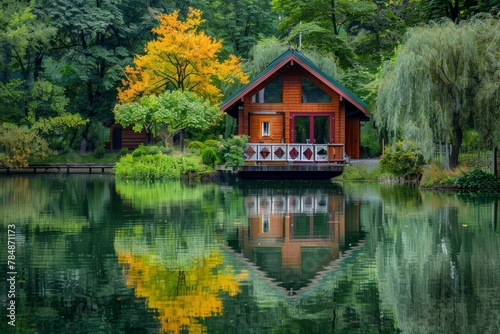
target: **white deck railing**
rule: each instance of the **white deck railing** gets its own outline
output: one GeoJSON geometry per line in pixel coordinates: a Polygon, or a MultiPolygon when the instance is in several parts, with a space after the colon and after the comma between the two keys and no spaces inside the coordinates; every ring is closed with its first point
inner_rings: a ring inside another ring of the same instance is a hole
{"type": "Polygon", "coordinates": [[[296,144],[254,143],[248,143],[244,155],[245,161],[252,162],[299,162],[320,163],[333,162],[340,163],[345,161],[344,154],[344,144],[296,144]]]}

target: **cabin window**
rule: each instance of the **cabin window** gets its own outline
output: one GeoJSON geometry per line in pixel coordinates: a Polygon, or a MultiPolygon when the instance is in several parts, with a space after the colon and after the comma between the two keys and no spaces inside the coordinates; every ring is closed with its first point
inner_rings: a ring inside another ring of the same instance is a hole
{"type": "Polygon", "coordinates": [[[262,136],[270,136],[270,122],[262,122],[262,136]]]}
{"type": "Polygon", "coordinates": [[[268,215],[263,215],[262,218],[262,232],[265,233],[269,233],[270,231],[270,219],[268,215]]]}
{"type": "Polygon", "coordinates": [[[304,77],[302,79],[302,103],[332,103],[332,96],[328,94],[322,89],[308,79],[304,77]]]}
{"type": "Polygon", "coordinates": [[[251,102],[254,103],[282,103],[282,80],[281,76],[279,76],[256,94],[252,95],[251,102]]]}

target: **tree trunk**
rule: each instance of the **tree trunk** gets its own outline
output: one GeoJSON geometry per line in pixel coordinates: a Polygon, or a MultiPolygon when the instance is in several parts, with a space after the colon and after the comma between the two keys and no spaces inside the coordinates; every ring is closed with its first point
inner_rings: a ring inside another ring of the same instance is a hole
{"type": "Polygon", "coordinates": [[[458,166],[459,158],[459,153],[463,137],[463,132],[461,128],[459,120],[460,116],[460,113],[455,112],[453,117],[453,121],[454,139],[452,145],[452,150],[450,155],[449,166],[452,170],[458,166]]]}
{"type": "Polygon", "coordinates": [[[180,149],[183,154],[184,150],[184,129],[181,129],[179,133],[179,139],[180,149]]]}
{"type": "Polygon", "coordinates": [[[334,35],[337,36],[338,34],[337,24],[336,15],[336,5],[335,0],[331,0],[331,18],[333,27],[334,35]]]}
{"type": "Polygon", "coordinates": [[[495,145],[492,151],[492,173],[495,175],[497,175],[499,170],[498,168],[498,164],[497,155],[498,149],[495,145]]]}

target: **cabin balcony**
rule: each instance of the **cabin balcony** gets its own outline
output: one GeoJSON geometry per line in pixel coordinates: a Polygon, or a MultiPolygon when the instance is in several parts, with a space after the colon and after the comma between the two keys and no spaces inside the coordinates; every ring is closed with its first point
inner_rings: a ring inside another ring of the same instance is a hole
{"type": "Polygon", "coordinates": [[[345,164],[344,144],[303,144],[295,143],[291,144],[277,143],[248,143],[244,154],[245,164],[270,164],[315,163],[345,164]]]}

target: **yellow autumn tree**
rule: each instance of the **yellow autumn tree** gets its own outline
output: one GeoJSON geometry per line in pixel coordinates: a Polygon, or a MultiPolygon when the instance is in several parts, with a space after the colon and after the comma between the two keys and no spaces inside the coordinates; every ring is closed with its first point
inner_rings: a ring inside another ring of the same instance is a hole
{"type": "Polygon", "coordinates": [[[218,41],[198,29],[204,21],[201,17],[202,11],[190,8],[185,22],[178,19],[179,10],[159,16],[160,25],[152,30],[158,37],[154,40],[147,43],[144,55],[137,55],[134,60],[135,67],[129,67],[125,69],[126,78],[123,82],[123,88],[119,89],[118,98],[121,103],[129,103],[144,95],[157,95],[166,90],[192,91],[213,103],[219,103],[222,93],[215,83],[233,83],[237,81],[245,83],[249,80],[240,67],[240,60],[233,55],[221,62],[218,57],[222,47],[222,41],[218,41]]]}

